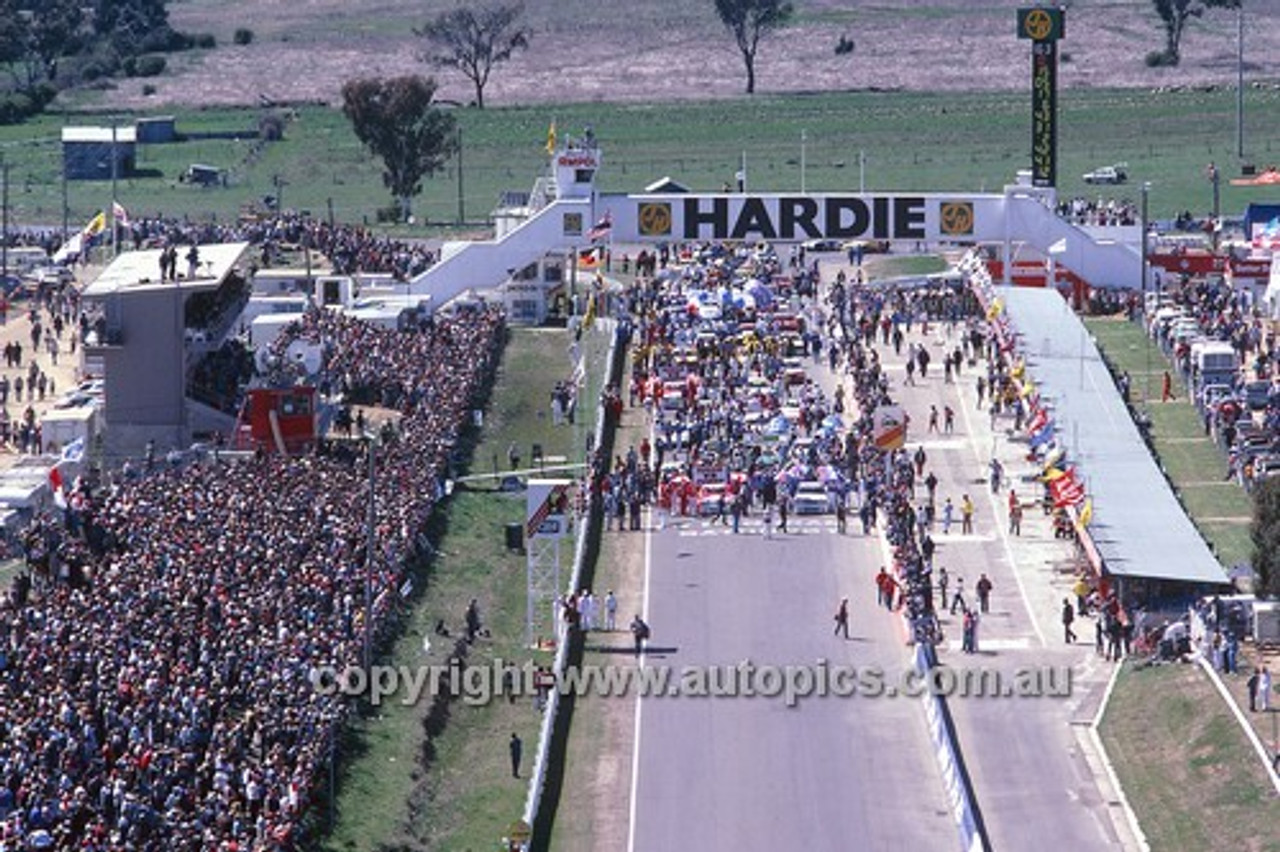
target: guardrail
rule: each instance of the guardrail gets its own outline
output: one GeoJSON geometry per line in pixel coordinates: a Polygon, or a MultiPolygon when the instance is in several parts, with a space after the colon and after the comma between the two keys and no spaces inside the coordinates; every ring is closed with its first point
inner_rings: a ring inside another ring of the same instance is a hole
{"type": "MultiPolygon", "coordinates": [[[[531,838],[519,847],[524,850],[549,848],[551,824],[559,797],[560,774],[548,775],[558,756],[562,765],[566,749],[573,696],[561,697],[558,690],[551,689],[545,706],[522,819],[531,832],[531,838]]],[[[584,576],[593,546],[598,547],[601,523],[599,500],[593,491],[588,496],[586,515],[580,521],[576,538],[570,588],[576,590],[585,587],[584,576]]],[[[581,638],[568,635],[563,628],[557,633],[557,647],[553,667],[556,678],[560,679],[573,658],[581,659],[581,638]]],[[[614,325],[607,359],[607,371],[602,387],[617,383],[623,351],[619,349],[621,327],[614,325]]],[[[592,447],[610,449],[607,445],[606,414],[602,400],[598,400],[592,447]]],[[[612,458],[606,451],[604,458],[612,458]]]]}
{"type": "MultiPolygon", "coordinates": [[[[962,850],[966,852],[987,852],[991,847],[981,812],[963,758],[955,732],[954,724],[944,697],[934,694],[935,690],[923,690],[923,697],[928,725],[951,813],[957,825],[962,850]]],[[[930,672],[938,663],[934,647],[927,643],[916,643],[915,666],[922,678],[928,677],[930,672]]]]}

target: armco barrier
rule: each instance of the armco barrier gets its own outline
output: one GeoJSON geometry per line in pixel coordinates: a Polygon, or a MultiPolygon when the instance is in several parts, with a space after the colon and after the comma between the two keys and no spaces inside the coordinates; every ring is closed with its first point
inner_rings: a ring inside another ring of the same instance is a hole
{"type": "MultiPolygon", "coordinates": [[[[932,739],[950,810],[958,828],[961,848],[965,852],[988,852],[990,845],[985,826],[959,746],[950,712],[943,697],[924,689],[923,696],[930,735],[932,739]]],[[[916,643],[915,664],[920,677],[926,677],[937,664],[936,652],[931,644],[916,643]]]]}
{"type": "MultiPolygon", "coordinates": [[[[549,849],[551,829],[561,790],[574,699],[572,695],[561,696],[554,689],[549,692],[543,715],[522,821],[532,829],[531,838],[524,848],[528,850],[549,849]]],[[[586,517],[581,520],[575,543],[574,559],[569,589],[576,590],[589,587],[596,556],[599,550],[602,522],[602,506],[592,492],[588,497],[586,517]]],[[[581,664],[583,653],[583,638],[580,633],[566,636],[562,631],[557,637],[557,649],[552,669],[559,679],[568,666],[581,664]]],[[[607,371],[601,388],[618,383],[626,350],[625,325],[614,325],[607,360],[607,371]]],[[[607,460],[612,458],[613,429],[607,427],[605,410],[601,401],[597,401],[597,414],[592,446],[607,460]]]]}

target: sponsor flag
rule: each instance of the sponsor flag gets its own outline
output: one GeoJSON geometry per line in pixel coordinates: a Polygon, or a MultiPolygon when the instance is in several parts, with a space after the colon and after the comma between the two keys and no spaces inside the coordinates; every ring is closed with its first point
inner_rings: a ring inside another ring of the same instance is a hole
{"type": "Polygon", "coordinates": [[[587,233],[587,238],[593,243],[601,241],[605,239],[610,235],[612,227],[612,222],[611,211],[606,211],[604,215],[587,233]]]}
{"type": "Polygon", "coordinates": [[[1051,483],[1067,475],[1064,471],[1053,464],[1047,464],[1040,478],[1044,482],[1051,483]]]}
{"type": "Polygon", "coordinates": [[[1047,413],[1042,409],[1037,409],[1031,420],[1028,424],[1027,429],[1028,433],[1033,434],[1041,431],[1045,426],[1049,424],[1049,418],[1047,413]]]}
{"type": "Polygon", "coordinates": [[[64,509],[67,507],[67,503],[64,491],[64,480],[60,471],[56,465],[50,469],[48,476],[54,502],[59,508],[64,509]]]}
{"type": "Polygon", "coordinates": [[[557,145],[556,121],[553,119],[549,126],[545,147],[546,152],[549,156],[555,153],[557,145]]]}
{"type": "Polygon", "coordinates": [[[117,224],[127,227],[130,226],[129,214],[124,206],[113,200],[112,205],[113,216],[117,224]]]}
{"type": "Polygon", "coordinates": [[[62,460],[71,463],[78,463],[83,460],[85,451],[85,438],[81,436],[70,442],[63,448],[61,456],[62,460]]]}
{"type": "Polygon", "coordinates": [[[1057,482],[1062,482],[1066,480],[1059,480],[1050,486],[1055,508],[1061,508],[1078,505],[1084,501],[1085,497],[1084,485],[1074,480],[1056,488],[1057,482]]]}
{"type": "Polygon", "coordinates": [[[1031,435],[1029,439],[1029,443],[1032,448],[1038,448],[1043,445],[1050,442],[1053,438],[1053,427],[1049,424],[1046,425],[1031,435]]]}
{"type": "Polygon", "coordinates": [[[1091,497],[1086,499],[1079,512],[1077,522],[1077,526],[1082,532],[1088,525],[1092,519],[1093,510],[1091,497]]]}

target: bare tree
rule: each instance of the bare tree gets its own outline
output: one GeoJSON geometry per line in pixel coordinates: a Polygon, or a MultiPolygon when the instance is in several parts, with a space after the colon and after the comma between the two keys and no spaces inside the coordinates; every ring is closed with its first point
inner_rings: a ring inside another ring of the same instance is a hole
{"type": "Polygon", "coordinates": [[[755,61],[761,36],[786,24],[793,14],[793,5],[785,0],[715,0],[716,10],[721,20],[733,35],[745,63],[747,75],[746,93],[753,94],[755,90],[755,61]]]}
{"type": "Polygon", "coordinates": [[[423,58],[438,68],[456,68],[472,81],[475,88],[475,103],[478,108],[484,108],[484,91],[494,66],[509,59],[517,49],[527,49],[530,33],[518,23],[525,10],[522,3],[506,5],[462,7],[441,14],[414,32],[428,41],[430,49],[423,58]]]}
{"type": "Polygon", "coordinates": [[[1155,9],[1165,28],[1166,46],[1163,52],[1148,60],[1149,64],[1177,66],[1180,61],[1180,43],[1187,21],[1193,17],[1201,17],[1208,8],[1238,8],[1241,0],[1152,0],[1155,9]]]}

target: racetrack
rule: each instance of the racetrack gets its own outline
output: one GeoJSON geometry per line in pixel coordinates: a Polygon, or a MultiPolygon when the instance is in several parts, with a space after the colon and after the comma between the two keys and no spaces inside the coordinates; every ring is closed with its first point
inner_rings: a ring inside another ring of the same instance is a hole
{"type": "MultiPolygon", "coordinates": [[[[789,709],[780,698],[679,698],[642,698],[638,711],[638,741],[630,850],[708,850],[880,848],[953,849],[956,840],[918,700],[902,697],[810,698],[789,709]]],[[[834,664],[883,667],[892,681],[902,672],[909,658],[897,616],[876,605],[873,576],[883,562],[877,536],[863,537],[854,522],[845,537],[834,532],[834,517],[791,518],[791,533],[764,539],[758,510],[735,536],[728,527],[688,518],[652,535],[647,615],[655,635],[644,665],[733,665],[748,658],[757,664],[812,664],[822,657],[834,664]],[[850,640],[834,637],[832,615],[841,596],[850,597],[850,640]]]]}

